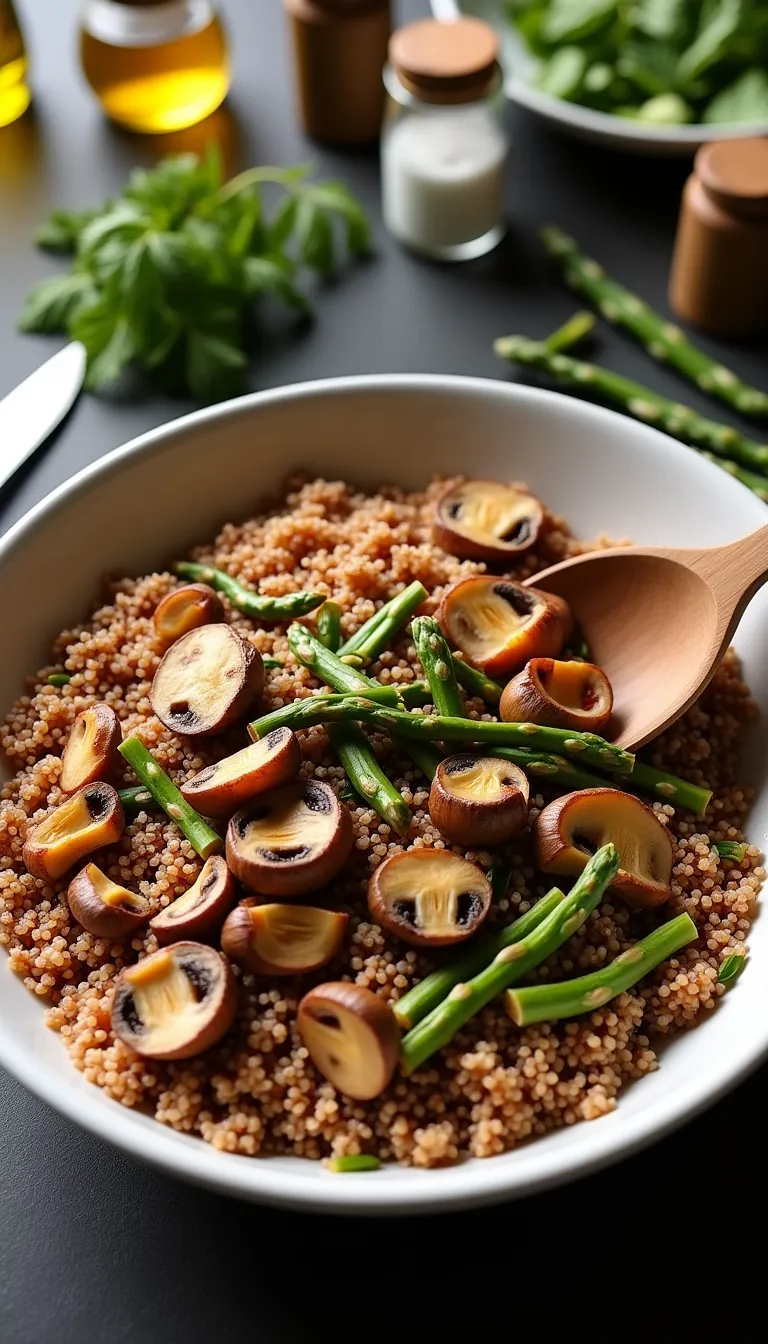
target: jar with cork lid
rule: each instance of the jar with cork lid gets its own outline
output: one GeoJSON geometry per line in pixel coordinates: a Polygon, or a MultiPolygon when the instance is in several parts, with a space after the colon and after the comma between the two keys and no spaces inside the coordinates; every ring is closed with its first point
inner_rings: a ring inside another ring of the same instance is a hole
{"type": "Polygon", "coordinates": [[[402,243],[421,254],[446,262],[480,257],[497,245],[504,235],[503,186],[508,144],[502,121],[501,77],[498,62],[498,38],[491,27],[478,19],[464,18],[448,24],[430,20],[408,25],[393,34],[383,78],[389,97],[382,144],[382,187],[384,220],[390,232],[402,243]]]}
{"type": "Polygon", "coordinates": [[[723,336],[741,337],[753,335],[768,329],[768,138],[746,138],[707,144],[697,152],[692,173],[684,189],[670,281],[670,305],[681,318],[706,331],[723,336]]]}
{"type": "Polygon", "coordinates": [[[108,117],[128,129],[145,133],[159,133],[184,129],[204,119],[222,103],[229,89],[230,75],[226,36],[212,0],[86,0],[81,9],[81,60],[83,71],[108,117]]]}

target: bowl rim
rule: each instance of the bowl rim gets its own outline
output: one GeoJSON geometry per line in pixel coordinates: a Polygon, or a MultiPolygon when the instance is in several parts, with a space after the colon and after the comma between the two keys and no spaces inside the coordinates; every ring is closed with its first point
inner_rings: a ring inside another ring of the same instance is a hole
{"type": "MultiPolygon", "coordinates": [[[[764,118],[749,122],[714,124],[700,122],[660,125],[635,121],[558,98],[537,89],[525,80],[504,70],[504,90],[508,98],[536,113],[567,128],[582,131],[591,136],[606,140],[635,141],[639,144],[657,145],[661,148],[675,145],[693,150],[703,143],[768,135],[768,119],[764,118]]],[[[462,17],[462,8],[458,0],[429,0],[434,17],[443,22],[454,22],[462,17]]]]}
{"type": "MultiPolygon", "coordinates": [[[[645,1107],[627,1117],[620,1108],[600,1118],[600,1142],[592,1152],[548,1151],[546,1143],[527,1145],[525,1166],[505,1167],[503,1154],[492,1160],[471,1159],[436,1171],[389,1167],[373,1181],[365,1174],[349,1174],[342,1180],[310,1179],[276,1164],[281,1159],[249,1158],[215,1151],[200,1139],[181,1134],[96,1092],[72,1066],[72,1086],[66,1088],[0,1020],[0,1063],[23,1085],[70,1120],[133,1157],[183,1179],[234,1197],[311,1212],[376,1215],[427,1213],[488,1204],[536,1193],[609,1166],[668,1134],[720,1099],[768,1057],[768,1030],[734,1042],[729,1055],[718,1060],[716,1077],[697,1070],[657,1106],[645,1107]]],[[[124,464],[188,434],[202,424],[237,418],[255,408],[326,395],[353,395],[368,391],[400,393],[404,391],[486,393],[525,404],[568,405],[568,414],[600,427],[627,428],[627,418],[615,411],[550,390],[472,376],[409,373],[348,376],[305,381],[255,393],[192,412],[143,433],[80,470],[37,503],[0,538],[0,573],[6,557],[96,479],[120,473],[124,464]]],[[[766,520],[758,498],[717,466],[697,457],[700,469],[710,473],[721,492],[737,491],[743,505],[754,500],[756,527],[766,520]]],[[[628,421],[641,437],[675,455],[691,453],[689,448],[641,422],[628,421]]]]}

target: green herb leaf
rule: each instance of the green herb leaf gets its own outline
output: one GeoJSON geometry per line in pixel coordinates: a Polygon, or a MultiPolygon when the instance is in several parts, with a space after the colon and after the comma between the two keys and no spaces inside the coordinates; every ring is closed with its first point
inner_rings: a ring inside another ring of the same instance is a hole
{"type": "Polygon", "coordinates": [[[304,189],[307,195],[316,206],[340,216],[346,227],[346,240],[349,251],[354,255],[364,254],[370,248],[370,230],[367,217],[362,207],[342,182],[331,181],[320,184],[311,184],[304,189]]]}
{"type": "Polygon", "coordinates": [[[606,22],[614,17],[617,9],[618,0],[552,0],[544,18],[541,31],[545,41],[554,44],[562,42],[577,42],[599,30],[606,22]]]}
{"type": "Polygon", "coordinates": [[[536,76],[536,86],[544,92],[554,97],[569,100],[574,98],[581,89],[588,63],[587,52],[578,46],[568,45],[556,51],[540,68],[536,76]]]}
{"type": "Polygon", "coordinates": [[[296,234],[302,262],[324,276],[331,275],[334,267],[334,247],[333,230],[329,217],[315,205],[311,198],[305,196],[299,200],[296,222],[296,234]]]}
{"type": "Polygon", "coordinates": [[[223,388],[229,387],[232,395],[242,384],[242,372],[247,363],[247,359],[242,349],[232,342],[218,336],[203,331],[190,331],[187,342],[186,372],[188,384],[194,396],[206,403],[220,398],[223,388]]]}
{"type": "Polygon", "coordinates": [[[718,983],[723,984],[730,984],[740,975],[744,968],[747,956],[737,953],[726,956],[721,963],[718,972],[718,983]]]}
{"type": "Polygon", "coordinates": [[[713,98],[704,111],[703,117],[704,123],[715,124],[741,123],[768,119],[768,73],[762,69],[752,68],[745,72],[713,98]]]}
{"type": "Polygon", "coordinates": [[[23,331],[49,334],[67,331],[69,323],[82,308],[94,302],[97,297],[97,292],[90,277],[85,273],[74,272],[42,281],[31,290],[26,299],[19,321],[19,329],[23,331]]]}
{"type": "Polygon", "coordinates": [[[305,296],[296,286],[293,279],[294,268],[286,258],[268,256],[248,257],[244,264],[244,274],[248,293],[255,297],[265,293],[271,293],[288,306],[304,313],[311,313],[311,306],[305,296]]]}
{"type": "Polygon", "coordinates": [[[678,78],[682,86],[698,77],[726,55],[738,34],[747,15],[748,6],[744,0],[719,0],[716,5],[702,11],[702,18],[698,33],[692,44],[681,56],[678,66],[678,78]]]}
{"type": "Polygon", "coordinates": [[[41,248],[55,253],[64,254],[73,253],[76,249],[80,235],[95,216],[96,212],[91,210],[79,211],[70,211],[59,209],[52,212],[49,218],[35,233],[35,242],[41,248]]]}
{"type": "Polygon", "coordinates": [[[295,196],[286,195],[280,202],[275,210],[268,227],[267,236],[268,250],[275,251],[281,249],[293,233],[295,228],[298,202],[295,196]]]}

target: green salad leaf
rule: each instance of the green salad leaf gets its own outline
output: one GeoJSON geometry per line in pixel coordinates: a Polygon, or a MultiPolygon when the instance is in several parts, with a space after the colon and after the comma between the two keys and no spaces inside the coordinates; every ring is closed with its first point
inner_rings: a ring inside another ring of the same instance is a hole
{"type": "Polygon", "coordinates": [[[85,344],[88,360],[85,386],[94,391],[116,380],[128,366],[135,365],[202,401],[210,402],[242,392],[257,305],[267,295],[303,315],[312,310],[300,282],[309,271],[326,278],[335,270],[343,246],[351,256],[363,255],[370,245],[366,212],[342,182],[312,182],[307,167],[258,167],[224,183],[218,156],[212,152],[202,159],[188,153],[167,157],[150,170],[135,169],[119,198],[94,211],[55,211],[35,236],[39,247],[72,257],[71,271],[42,281],[29,293],[18,324],[25,332],[63,332],[85,344]]]}

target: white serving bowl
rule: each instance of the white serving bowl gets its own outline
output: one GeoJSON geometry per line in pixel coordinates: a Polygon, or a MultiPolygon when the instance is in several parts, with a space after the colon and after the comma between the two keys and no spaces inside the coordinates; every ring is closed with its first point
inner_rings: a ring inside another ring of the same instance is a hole
{"type": "Polygon", "coordinates": [[[510,99],[559,127],[562,131],[579,139],[626,152],[658,156],[691,156],[701,144],[718,140],[768,135],[768,120],[726,125],[693,124],[655,125],[595,110],[555,97],[538,89],[531,83],[535,62],[522,39],[506,16],[503,0],[429,0],[435,17],[448,23],[464,15],[473,15],[490,23],[499,32],[505,91],[510,99]]]}
{"type": "MultiPolygon", "coordinates": [[[[603,532],[648,543],[711,544],[733,540],[766,522],[765,505],[733,479],[679,443],[615,413],[553,393],[496,382],[448,376],[395,375],[329,380],[258,394],[186,417],[137,439],[81,472],[31,511],[0,542],[4,638],[0,672],[0,710],[5,712],[22,689],[25,675],[42,664],[54,635],[87,614],[106,572],[141,574],[168,562],[194,542],[210,537],[226,519],[242,519],[295,468],[372,487],[384,481],[417,488],[435,473],[467,472],[496,478],[523,479],[587,538],[603,532]]],[[[706,1022],[664,1049],[661,1070],[626,1091],[612,1115],[547,1136],[504,1156],[430,1172],[391,1167],[373,1175],[332,1176],[319,1164],[296,1158],[254,1159],[225,1154],[109,1100],[74,1069],[60,1040],[44,1026],[44,1007],[0,964],[0,1062],[55,1109],[117,1146],[174,1174],[243,1198],[301,1208],[343,1212],[388,1213],[456,1208],[531,1193],[616,1160],[672,1129],[727,1091],[768,1053],[768,922],[759,920],[750,937],[750,960],[737,985],[706,1022]]],[[[764,711],[768,705],[768,587],[753,600],[737,635],[746,676],[764,711]]],[[[768,780],[764,733],[753,733],[746,775],[759,787],[748,830],[753,841],[763,846],[768,828],[768,780]]]]}

